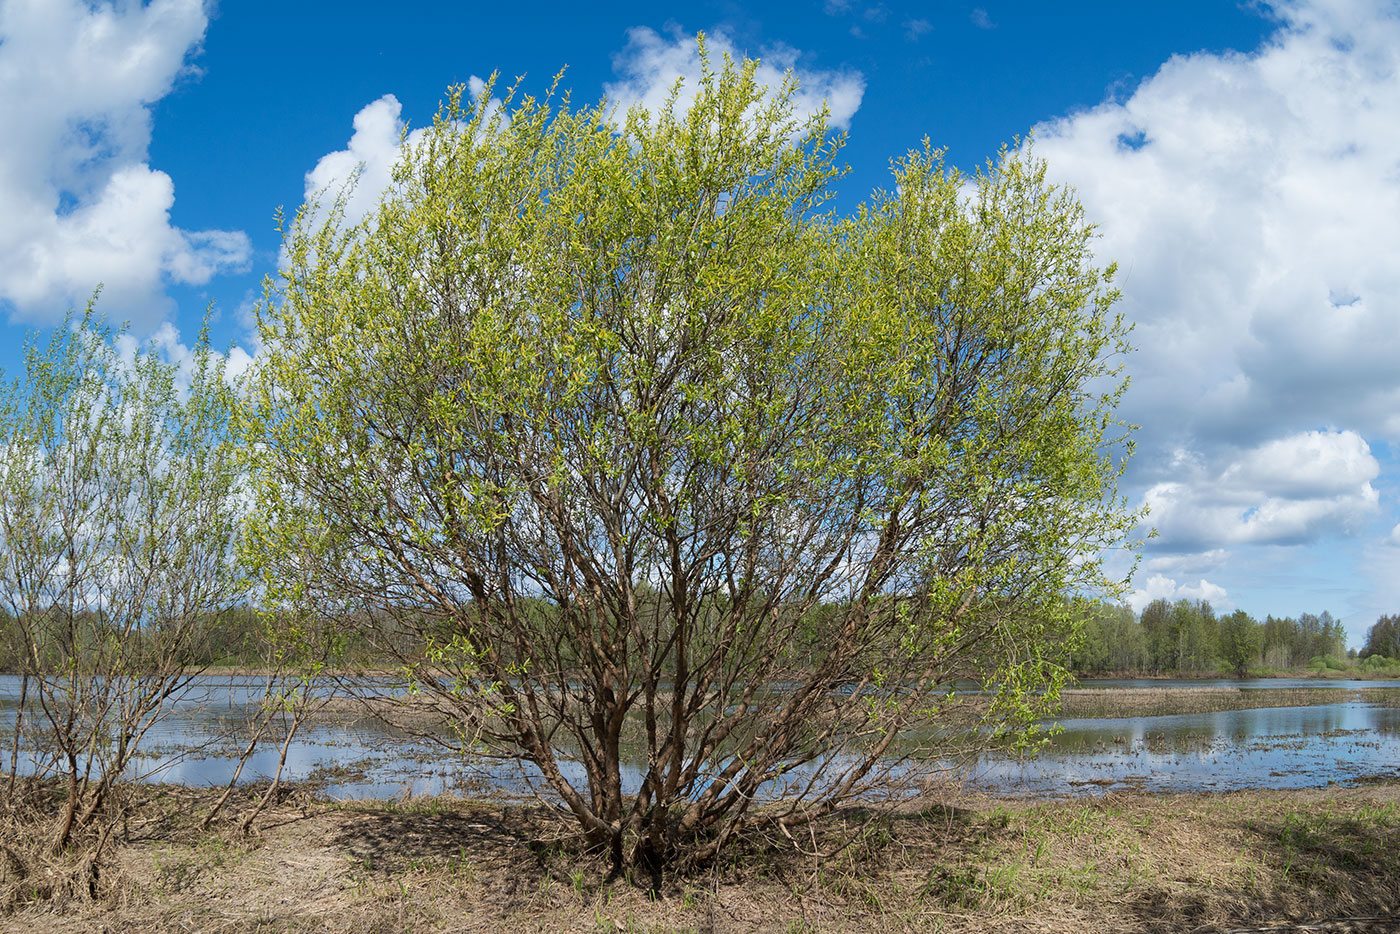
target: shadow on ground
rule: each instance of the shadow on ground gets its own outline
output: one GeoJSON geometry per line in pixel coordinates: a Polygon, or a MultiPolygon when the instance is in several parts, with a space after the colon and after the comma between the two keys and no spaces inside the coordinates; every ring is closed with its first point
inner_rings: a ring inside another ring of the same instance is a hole
{"type": "Polygon", "coordinates": [[[510,809],[496,812],[481,811],[403,812],[371,811],[344,818],[329,840],[368,868],[391,875],[415,867],[426,861],[437,864],[453,859],[474,865],[494,861],[504,855],[528,847],[537,831],[532,820],[513,816],[510,809]]]}

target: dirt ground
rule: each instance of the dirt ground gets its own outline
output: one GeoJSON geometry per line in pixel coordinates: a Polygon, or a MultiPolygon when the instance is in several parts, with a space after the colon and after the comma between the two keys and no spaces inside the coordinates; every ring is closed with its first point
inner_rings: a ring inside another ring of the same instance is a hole
{"type": "Polygon", "coordinates": [[[1400,781],[1311,790],[1181,795],[1112,794],[1092,799],[1017,801],[965,795],[925,799],[884,817],[849,809],[805,839],[752,840],[697,876],[667,878],[658,894],[631,878],[607,879],[602,861],[578,850],[564,828],[539,807],[438,798],[388,802],[336,802],[296,788],[264,813],[252,837],[236,832],[237,806],[206,833],[197,826],[213,795],[176,786],[151,789],[89,893],[35,900],[23,894],[42,890],[46,866],[6,867],[14,900],[0,921],[3,932],[173,932],[776,931],[1104,932],[1109,931],[1400,931],[1400,781]],[[809,854],[847,840],[849,845],[825,859],[809,854]]]}

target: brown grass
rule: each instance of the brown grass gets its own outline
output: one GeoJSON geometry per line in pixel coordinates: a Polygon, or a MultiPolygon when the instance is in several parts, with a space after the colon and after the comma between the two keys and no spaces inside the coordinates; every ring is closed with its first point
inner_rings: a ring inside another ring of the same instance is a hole
{"type": "MultiPolygon", "coordinates": [[[[1237,688],[1204,686],[1198,687],[1132,688],[1071,688],[1061,691],[1061,718],[1120,718],[1215,712],[1231,710],[1324,705],[1355,702],[1384,706],[1400,706],[1400,686],[1356,689],[1334,688],[1237,688]]],[[[339,695],[329,700],[317,713],[318,719],[347,720],[371,716],[405,729],[433,729],[461,718],[461,712],[442,699],[421,695],[391,699],[339,695]]],[[[985,703],[984,697],[971,695],[962,700],[966,712],[980,713],[985,703]]],[[[640,723],[630,724],[640,731],[640,723]]]]}
{"type": "Polygon", "coordinates": [[[1323,705],[1350,702],[1359,702],[1387,706],[1400,706],[1400,688],[1267,688],[1247,689],[1216,687],[1172,688],[1068,688],[1061,693],[1063,718],[1133,717],[1215,712],[1228,710],[1323,705]]]}
{"type": "MultiPolygon", "coordinates": [[[[1213,795],[1116,794],[1093,800],[1018,802],[966,796],[924,800],[886,817],[849,809],[798,843],[807,850],[850,842],[828,859],[802,853],[786,840],[753,839],[701,874],[667,879],[657,895],[626,877],[609,880],[599,859],[580,850],[541,809],[441,798],[341,804],[309,797],[297,789],[268,809],[259,836],[245,839],[233,829],[237,808],[215,833],[199,834],[196,822],[213,795],[180,788],[150,788],[103,873],[95,899],[19,900],[0,919],[0,931],[272,932],[291,931],[395,932],[537,931],[837,931],[1056,932],[1231,930],[1343,918],[1400,917],[1400,782],[1302,791],[1250,791],[1213,795]]],[[[1351,930],[1396,930],[1399,921],[1353,922],[1351,930]]]]}

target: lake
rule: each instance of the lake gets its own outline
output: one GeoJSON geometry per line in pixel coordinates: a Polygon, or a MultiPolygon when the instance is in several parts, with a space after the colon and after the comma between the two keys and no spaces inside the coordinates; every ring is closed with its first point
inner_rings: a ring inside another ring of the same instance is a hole
{"type": "MultiPolygon", "coordinates": [[[[1090,794],[1121,788],[1180,791],[1310,787],[1374,777],[1400,777],[1400,708],[1355,700],[1355,689],[1398,686],[1394,681],[1271,679],[1248,681],[1226,679],[1213,681],[1090,681],[1084,688],[1336,688],[1336,703],[1143,717],[1062,720],[1062,730],[1034,757],[987,754],[962,770],[960,780],[983,791],[1030,796],[1090,794]]],[[[391,797],[413,794],[526,794],[535,776],[517,764],[471,764],[439,742],[396,732],[371,718],[316,722],[303,728],[290,748],[284,777],[289,781],[318,780],[328,794],[339,797],[391,797]]],[[[153,754],[141,762],[144,767],[168,763],[142,778],[194,785],[225,784],[236,766],[237,740],[230,732],[257,699],[261,681],[247,678],[205,677],[181,698],[169,717],[147,735],[142,748],[153,754]]],[[[6,769],[19,687],[19,677],[0,674],[0,725],[6,769]]],[[[243,780],[267,779],[275,770],[279,750],[271,742],[260,748],[244,769],[243,780]]],[[[640,782],[642,762],[629,764],[623,779],[634,789],[640,782]]],[[[570,778],[582,779],[581,767],[570,778]]]]}

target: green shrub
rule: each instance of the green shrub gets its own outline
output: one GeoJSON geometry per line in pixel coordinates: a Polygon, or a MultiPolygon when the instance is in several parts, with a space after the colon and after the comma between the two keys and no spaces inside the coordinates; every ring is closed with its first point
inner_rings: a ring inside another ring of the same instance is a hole
{"type": "Polygon", "coordinates": [[[1371,655],[1361,660],[1357,667],[1358,671],[1370,674],[1384,674],[1400,676],[1400,659],[1393,659],[1378,655],[1371,655]]]}

